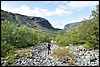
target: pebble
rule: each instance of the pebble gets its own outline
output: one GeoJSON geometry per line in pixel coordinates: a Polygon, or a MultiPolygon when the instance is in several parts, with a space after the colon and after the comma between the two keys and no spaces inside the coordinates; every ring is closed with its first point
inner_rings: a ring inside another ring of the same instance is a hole
{"type": "Polygon", "coordinates": [[[79,65],[80,66],[99,66],[99,50],[95,50],[97,51],[93,50],[89,51],[87,50],[82,46],[74,46],[70,45],[72,46],[67,46],[67,48],[71,48],[68,50],[70,50],[76,55],[76,59],[77,59],[75,63],[79,65]],[[73,51],[73,49],[74,49],[74,50],[73,51]]]}
{"type": "MultiPolygon", "coordinates": [[[[24,58],[21,54],[19,58],[16,53],[15,56],[16,58],[15,62],[16,60],[16,65],[19,66],[68,66],[69,64],[68,65],[64,63],[67,63],[69,58],[65,57],[62,57],[58,62],[57,58],[56,58],[51,54],[48,55],[47,48],[46,50],[44,45],[40,45],[38,46],[37,46],[31,49],[33,50],[30,50],[31,54],[30,53],[30,58],[25,57],[24,58]]],[[[99,50],[86,51],[86,49],[82,46],[74,46],[71,44],[68,46],[65,47],[67,48],[71,51],[76,55],[76,60],[75,64],[77,64],[79,66],[99,66],[99,50]]],[[[3,60],[2,62],[1,60],[1,65],[3,66],[7,66],[7,61],[3,60]]],[[[53,43],[52,48],[51,50],[55,50],[56,49],[60,47],[58,46],[54,44],[53,43]]]]}

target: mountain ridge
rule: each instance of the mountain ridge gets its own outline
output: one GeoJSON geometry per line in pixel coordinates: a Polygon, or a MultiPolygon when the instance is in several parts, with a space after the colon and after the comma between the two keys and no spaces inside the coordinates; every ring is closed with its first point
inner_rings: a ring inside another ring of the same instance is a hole
{"type": "Polygon", "coordinates": [[[69,31],[71,28],[75,28],[82,22],[73,22],[75,23],[70,23],[65,25],[64,28],[65,31],[69,31]]]}
{"type": "Polygon", "coordinates": [[[62,29],[55,28],[51,25],[47,19],[40,17],[28,16],[15,13],[12,13],[1,9],[1,21],[4,20],[8,20],[13,23],[23,24],[29,27],[30,28],[40,29],[45,30],[50,30],[57,31],[62,29]]]}

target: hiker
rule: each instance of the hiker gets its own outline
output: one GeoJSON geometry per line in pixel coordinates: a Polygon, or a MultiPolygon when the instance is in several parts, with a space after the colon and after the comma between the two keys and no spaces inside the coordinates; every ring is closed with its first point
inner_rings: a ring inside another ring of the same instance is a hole
{"type": "Polygon", "coordinates": [[[51,47],[50,43],[47,43],[48,54],[51,54],[51,48],[49,47],[51,47]]]}

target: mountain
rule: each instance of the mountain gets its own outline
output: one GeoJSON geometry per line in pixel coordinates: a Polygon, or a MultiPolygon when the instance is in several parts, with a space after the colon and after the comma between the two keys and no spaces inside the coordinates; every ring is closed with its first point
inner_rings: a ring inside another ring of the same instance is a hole
{"type": "Polygon", "coordinates": [[[70,23],[65,25],[64,28],[65,31],[69,31],[71,28],[75,28],[81,23],[79,22],[73,22],[75,23],[70,23]]]}
{"type": "Polygon", "coordinates": [[[57,31],[62,29],[57,29],[52,27],[52,26],[49,22],[49,21],[41,17],[28,16],[14,13],[9,12],[2,10],[1,11],[1,20],[8,20],[13,23],[22,24],[23,24],[29,27],[30,28],[39,29],[46,30],[50,30],[57,31]]]}

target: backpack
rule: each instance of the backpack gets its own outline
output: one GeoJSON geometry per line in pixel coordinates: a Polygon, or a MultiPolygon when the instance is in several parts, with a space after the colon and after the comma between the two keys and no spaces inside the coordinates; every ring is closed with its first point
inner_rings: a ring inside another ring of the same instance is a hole
{"type": "Polygon", "coordinates": [[[48,42],[46,45],[46,48],[49,48],[51,46],[48,42]]]}
{"type": "Polygon", "coordinates": [[[48,43],[44,46],[47,48],[48,48],[48,43]]]}

